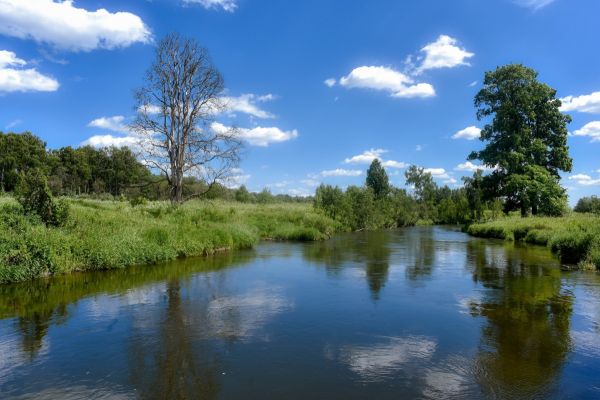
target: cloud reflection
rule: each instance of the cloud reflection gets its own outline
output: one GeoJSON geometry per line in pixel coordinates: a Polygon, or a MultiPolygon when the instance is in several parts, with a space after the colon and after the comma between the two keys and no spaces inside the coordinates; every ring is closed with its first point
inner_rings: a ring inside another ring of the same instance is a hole
{"type": "Polygon", "coordinates": [[[351,346],[343,347],[340,351],[339,357],[342,362],[348,366],[350,370],[361,376],[364,379],[369,381],[384,380],[391,377],[394,372],[402,368],[402,366],[408,363],[430,359],[436,350],[437,344],[434,340],[420,336],[408,336],[406,337],[394,337],[388,338],[387,343],[381,343],[368,346],[351,346]]]}

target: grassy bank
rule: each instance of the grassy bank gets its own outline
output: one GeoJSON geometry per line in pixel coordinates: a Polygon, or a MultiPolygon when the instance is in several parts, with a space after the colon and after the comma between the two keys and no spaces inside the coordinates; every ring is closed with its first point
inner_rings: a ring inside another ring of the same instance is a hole
{"type": "Polygon", "coordinates": [[[532,217],[528,218],[510,217],[488,222],[470,225],[467,232],[474,236],[527,242],[527,243],[547,246],[560,257],[561,262],[571,264],[578,264],[581,268],[590,269],[600,269],[600,216],[592,214],[580,214],[575,213],[562,217],[532,217]]]}
{"type": "Polygon", "coordinates": [[[327,237],[338,228],[331,219],[315,212],[310,204],[277,204],[263,205],[228,202],[190,202],[176,208],[161,201],[133,208],[129,203],[87,200],[69,200],[70,216],[66,226],[59,228],[47,227],[34,218],[23,215],[18,204],[12,198],[2,197],[0,201],[0,283],[15,282],[53,274],[59,274],[77,271],[122,268],[133,265],[150,264],[184,257],[205,255],[219,251],[251,247],[261,239],[280,240],[319,240],[327,237]]]}

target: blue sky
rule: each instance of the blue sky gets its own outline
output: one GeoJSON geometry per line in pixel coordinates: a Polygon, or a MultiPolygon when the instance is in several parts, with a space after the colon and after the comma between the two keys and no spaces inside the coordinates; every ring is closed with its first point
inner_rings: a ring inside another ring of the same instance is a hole
{"type": "Polygon", "coordinates": [[[471,174],[472,164],[465,163],[467,154],[482,145],[475,137],[485,122],[476,120],[472,97],[480,87],[484,72],[510,62],[524,63],[540,72],[540,79],[558,90],[558,97],[565,98],[564,109],[572,115],[569,143],[574,163],[573,172],[563,177],[563,184],[568,187],[571,200],[600,192],[600,51],[596,31],[600,2],[589,0],[328,1],[210,0],[96,1],[0,0],[0,131],[30,131],[42,137],[51,148],[86,143],[97,145],[130,143],[126,125],[134,113],[133,90],[140,85],[153,56],[153,43],[172,30],[196,39],[209,50],[216,65],[224,76],[231,110],[219,117],[219,123],[239,126],[248,145],[235,181],[255,191],[269,186],[274,193],[311,194],[319,181],[343,186],[363,183],[367,166],[375,156],[383,160],[394,184],[404,186],[404,166],[414,164],[430,169],[440,184],[459,185],[461,176],[471,174]]]}

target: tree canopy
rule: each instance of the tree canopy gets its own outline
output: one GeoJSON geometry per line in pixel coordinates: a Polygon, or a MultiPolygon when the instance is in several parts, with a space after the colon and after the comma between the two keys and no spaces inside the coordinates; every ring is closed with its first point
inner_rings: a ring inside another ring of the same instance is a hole
{"type": "Polygon", "coordinates": [[[572,164],[567,143],[567,125],[571,120],[570,116],[561,113],[559,109],[561,102],[556,97],[556,90],[537,80],[538,72],[520,64],[509,64],[486,73],[482,89],[476,94],[474,103],[477,108],[477,116],[479,120],[492,118],[482,129],[480,139],[487,143],[482,150],[473,152],[468,156],[469,160],[480,159],[485,166],[495,169],[490,175],[482,177],[490,195],[505,198],[506,211],[519,208],[522,214],[543,212],[549,214],[561,213],[566,203],[566,195],[559,183],[559,171],[571,172],[572,164]]]}

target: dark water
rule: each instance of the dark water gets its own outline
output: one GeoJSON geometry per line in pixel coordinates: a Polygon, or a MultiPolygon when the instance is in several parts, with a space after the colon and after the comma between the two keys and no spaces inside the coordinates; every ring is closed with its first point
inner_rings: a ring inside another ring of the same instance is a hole
{"type": "Polygon", "coordinates": [[[326,242],[306,244],[266,243],[251,251],[114,272],[81,274],[19,285],[0,286],[0,398],[68,399],[73,398],[242,399],[463,398],[600,398],[600,276],[595,273],[562,273],[552,255],[545,249],[470,238],[459,232],[441,228],[412,228],[399,231],[345,235],[326,242]]]}

